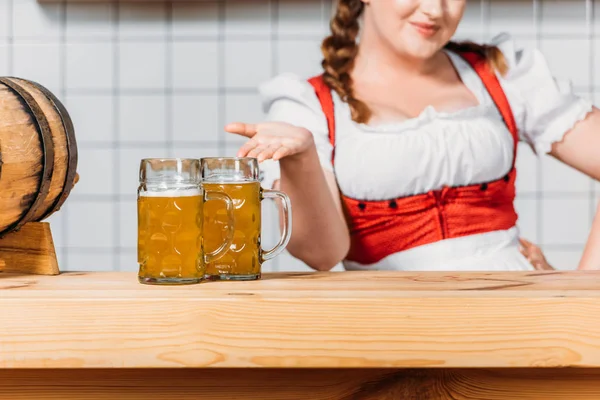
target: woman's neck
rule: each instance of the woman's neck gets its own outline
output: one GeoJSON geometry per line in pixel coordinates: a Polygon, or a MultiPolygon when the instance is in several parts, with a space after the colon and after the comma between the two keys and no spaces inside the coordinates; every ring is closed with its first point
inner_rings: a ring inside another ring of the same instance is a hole
{"type": "Polygon", "coordinates": [[[365,31],[361,38],[358,51],[354,63],[352,75],[361,79],[372,80],[386,80],[392,77],[397,78],[399,74],[410,76],[425,76],[435,74],[439,71],[439,67],[445,62],[445,55],[440,51],[433,56],[427,59],[415,58],[400,54],[374,35],[365,31]]]}

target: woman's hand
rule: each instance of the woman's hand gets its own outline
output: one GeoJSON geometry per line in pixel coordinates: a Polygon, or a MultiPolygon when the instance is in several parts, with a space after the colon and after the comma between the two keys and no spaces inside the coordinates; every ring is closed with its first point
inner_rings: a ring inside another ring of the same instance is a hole
{"type": "Polygon", "coordinates": [[[520,238],[520,250],[522,254],[526,257],[536,270],[555,270],[547,261],[544,256],[542,250],[536,245],[526,240],[527,239],[520,238]]]}
{"type": "Polygon", "coordinates": [[[283,158],[301,154],[314,145],[313,135],[306,129],[289,124],[278,122],[267,122],[258,124],[232,123],[225,126],[225,131],[250,138],[239,150],[237,154],[238,157],[252,157],[257,158],[259,162],[269,159],[278,160],[283,158]]]}

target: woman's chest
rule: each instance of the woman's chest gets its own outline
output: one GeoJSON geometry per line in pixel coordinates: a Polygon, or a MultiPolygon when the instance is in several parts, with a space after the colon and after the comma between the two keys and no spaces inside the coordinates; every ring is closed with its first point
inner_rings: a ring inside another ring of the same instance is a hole
{"type": "Polygon", "coordinates": [[[441,112],[451,113],[478,105],[478,101],[464,85],[449,85],[438,87],[429,87],[422,85],[414,84],[399,88],[390,87],[385,90],[381,88],[368,92],[360,97],[366,101],[371,112],[370,123],[379,123],[383,121],[390,121],[403,122],[418,117],[427,107],[432,107],[441,112]],[[405,94],[399,97],[399,93],[405,94]]]}
{"type": "Polygon", "coordinates": [[[418,119],[380,129],[372,129],[349,122],[340,124],[336,130],[335,171],[339,186],[343,194],[354,198],[368,200],[381,200],[417,194],[447,186],[461,186],[492,181],[505,175],[512,167],[514,142],[502,119],[479,117],[451,118],[428,118],[426,113],[418,119]]]}

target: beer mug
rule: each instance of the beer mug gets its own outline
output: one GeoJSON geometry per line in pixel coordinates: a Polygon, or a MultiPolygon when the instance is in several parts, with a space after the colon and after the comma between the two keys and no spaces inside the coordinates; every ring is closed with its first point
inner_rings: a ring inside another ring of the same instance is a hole
{"type": "Polygon", "coordinates": [[[138,278],[139,282],[149,284],[183,284],[198,283],[204,279],[207,264],[213,262],[226,254],[230,247],[233,239],[233,203],[230,197],[219,191],[204,191],[200,184],[200,161],[196,159],[142,159],[140,165],[137,207],[138,211],[138,259],[139,267],[138,278]],[[208,200],[217,200],[222,206],[227,226],[222,237],[222,243],[209,253],[204,252],[203,223],[203,210],[208,200]]]}
{"type": "MultiPolygon", "coordinates": [[[[232,242],[226,254],[221,258],[207,263],[206,275],[208,280],[254,280],[260,278],[262,264],[280,254],[286,247],[290,239],[292,228],[291,204],[287,195],[280,191],[263,189],[260,184],[258,161],[254,158],[201,158],[201,174],[202,186],[206,190],[226,193],[233,200],[235,227],[232,242]],[[282,201],[283,211],[283,225],[279,242],[271,250],[263,250],[261,246],[261,203],[264,198],[278,198],[282,201]]],[[[208,249],[217,247],[223,240],[230,228],[230,223],[225,217],[225,209],[223,203],[209,202],[205,206],[204,216],[205,244],[208,249]]]]}

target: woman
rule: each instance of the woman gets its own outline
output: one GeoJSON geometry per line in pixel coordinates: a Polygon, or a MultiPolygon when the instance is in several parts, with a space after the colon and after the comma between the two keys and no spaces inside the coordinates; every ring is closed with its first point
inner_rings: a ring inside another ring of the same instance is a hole
{"type": "MultiPolygon", "coordinates": [[[[515,160],[518,140],[528,142],[538,154],[547,153],[594,178],[600,178],[600,134],[600,113],[587,101],[568,92],[553,79],[541,53],[535,50],[517,51],[508,36],[499,36],[490,46],[450,42],[463,15],[467,0],[339,0],[331,25],[331,35],[322,42],[324,74],[306,81],[290,74],[282,74],[260,87],[268,114],[268,122],[258,124],[232,123],[225,130],[249,137],[237,155],[257,157],[263,164],[268,182],[288,193],[294,205],[294,232],[287,250],[315,270],[328,270],[342,260],[347,270],[377,269],[404,270],[531,270],[542,258],[541,268],[548,267],[536,246],[519,240],[514,207],[515,160]]],[[[579,269],[599,268],[600,258],[588,243],[579,269]]],[[[600,229],[596,223],[590,238],[597,235],[600,229]]]]}

